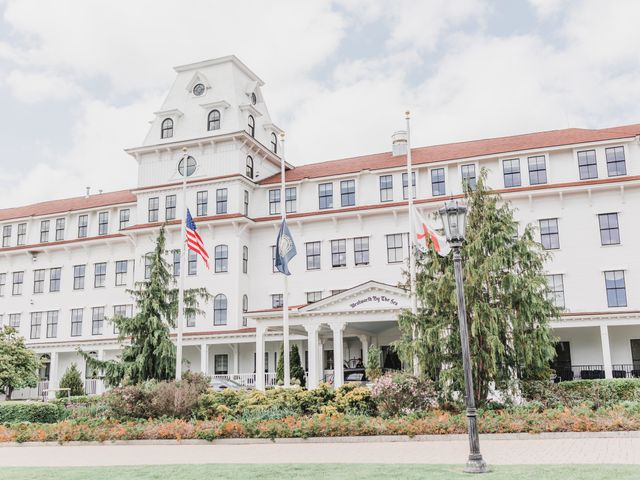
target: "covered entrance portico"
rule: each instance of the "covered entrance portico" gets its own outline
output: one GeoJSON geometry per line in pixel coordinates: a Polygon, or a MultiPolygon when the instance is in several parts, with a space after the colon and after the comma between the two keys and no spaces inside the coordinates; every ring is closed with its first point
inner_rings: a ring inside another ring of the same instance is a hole
{"type": "MultiPolygon", "coordinates": [[[[314,303],[289,310],[290,338],[306,337],[305,345],[303,365],[307,370],[307,388],[316,388],[321,381],[331,381],[336,388],[344,383],[344,366],[352,367],[361,364],[366,367],[369,345],[388,346],[399,337],[397,318],[402,309],[410,308],[410,300],[408,292],[400,288],[374,281],[370,281],[314,303]]],[[[256,321],[256,372],[264,371],[265,339],[270,336],[283,334],[281,309],[258,312],[251,312],[246,315],[256,321]]],[[[256,379],[256,388],[265,389],[264,378],[259,375],[256,379]]]]}

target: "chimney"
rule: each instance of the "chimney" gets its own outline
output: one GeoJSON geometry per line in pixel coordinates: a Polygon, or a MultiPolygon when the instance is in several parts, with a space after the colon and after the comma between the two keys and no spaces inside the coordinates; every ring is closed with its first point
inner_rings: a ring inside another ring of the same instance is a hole
{"type": "Polygon", "coordinates": [[[407,132],[403,130],[397,131],[392,135],[392,155],[396,156],[407,155],[407,132]]]}
{"type": "Polygon", "coordinates": [[[86,193],[85,198],[88,198],[90,195],[90,191],[91,187],[89,186],[87,186],[86,189],[86,193]]]}

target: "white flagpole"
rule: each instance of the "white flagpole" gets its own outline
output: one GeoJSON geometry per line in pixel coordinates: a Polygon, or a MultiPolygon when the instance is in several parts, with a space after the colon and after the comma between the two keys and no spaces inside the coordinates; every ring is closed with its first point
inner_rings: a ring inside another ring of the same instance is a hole
{"type": "MultiPolygon", "coordinates": [[[[414,243],[415,241],[415,225],[413,219],[413,182],[412,159],[410,135],[410,113],[407,109],[405,113],[406,117],[407,147],[407,172],[408,206],[409,236],[410,236],[409,247],[410,286],[411,308],[412,313],[415,317],[417,313],[416,278],[416,263],[414,243]]],[[[417,354],[413,354],[413,374],[418,376],[420,372],[419,360],[417,354]]],[[[414,332],[414,341],[415,339],[415,330],[414,332]]]]}
{"type": "Polygon", "coordinates": [[[182,376],[181,368],[182,366],[182,348],[184,317],[184,284],[186,263],[186,218],[187,212],[186,193],[188,162],[187,147],[183,148],[183,161],[182,200],[182,208],[184,211],[182,216],[180,240],[180,273],[178,299],[178,313],[176,335],[177,333],[176,349],[176,380],[181,380],[182,376]]]}
{"type": "MultiPolygon", "coordinates": [[[[290,351],[289,328],[288,293],[288,275],[283,274],[284,279],[283,294],[283,316],[284,370],[284,388],[290,387],[290,351]]],[[[281,197],[280,201],[281,215],[282,222],[286,221],[286,201],[285,197],[286,193],[285,172],[285,150],[284,146],[285,140],[285,135],[281,132],[281,197]]],[[[279,249],[278,244],[275,249],[279,249]]]]}

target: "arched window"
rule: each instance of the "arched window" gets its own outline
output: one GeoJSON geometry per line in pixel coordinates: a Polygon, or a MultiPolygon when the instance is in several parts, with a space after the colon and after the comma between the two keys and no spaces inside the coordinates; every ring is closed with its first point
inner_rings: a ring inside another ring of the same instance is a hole
{"type": "Polygon", "coordinates": [[[271,136],[271,143],[272,151],[275,153],[277,153],[277,148],[278,144],[277,139],[277,135],[274,133],[272,133],[271,136]]]}
{"type": "Polygon", "coordinates": [[[245,293],[245,295],[243,295],[242,304],[242,309],[243,313],[249,312],[248,311],[248,297],[245,293]]]}
{"type": "Polygon", "coordinates": [[[173,121],[171,118],[167,118],[162,122],[161,127],[161,139],[170,138],[173,136],[173,121]]]}
{"type": "Polygon", "coordinates": [[[254,164],[253,159],[251,156],[247,156],[246,163],[246,176],[253,179],[254,175],[254,164]]]}
{"type": "Polygon", "coordinates": [[[210,131],[220,129],[220,113],[218,110],[214,109],[209,113],[208,118],[208,131],[210,131]]]}
{"type": "Polygon", "coordinates": [[[243,246],[242,263],[242,270],[244,274],[248,273],[248,248],[247,246],[243,246]]]}
{"type": "Polygon", "coordinates": [[[214,325],[227,325],[227,297],[223,294],[219,294],[214,297],[214,325]]]}
{"type": "Polygon", "coordinates": [[[248,119],[248,130],[251,136],[254,137],[255,137],[255,120],[253,116],[249,114],[248,119]]]}
{"type": "Polygon", "coordinates": [[[215,273],[225,272],[229,271],[228,270],[228,245],[217,245],[214,250],[215,266],[215,273]]]}

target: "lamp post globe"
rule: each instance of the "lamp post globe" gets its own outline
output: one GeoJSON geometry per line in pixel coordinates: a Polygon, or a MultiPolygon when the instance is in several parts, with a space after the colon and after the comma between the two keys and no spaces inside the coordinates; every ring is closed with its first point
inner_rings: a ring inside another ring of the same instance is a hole
{"type": "Polygon", "coordinates": [[[473,384],[471,365],[471,360],[464,294],[462,263],[460,248],[465,238],[467,207],[457,201],[449,201],[439,211],[447,240],[451,246],[453,251],[454,268],[456,287],[458,314],[462,352],[465,387],[465,401],[467,412],[470,453],[464,471],[468,473],[488,473],[488,468],[480,452],[473,384]]]}

